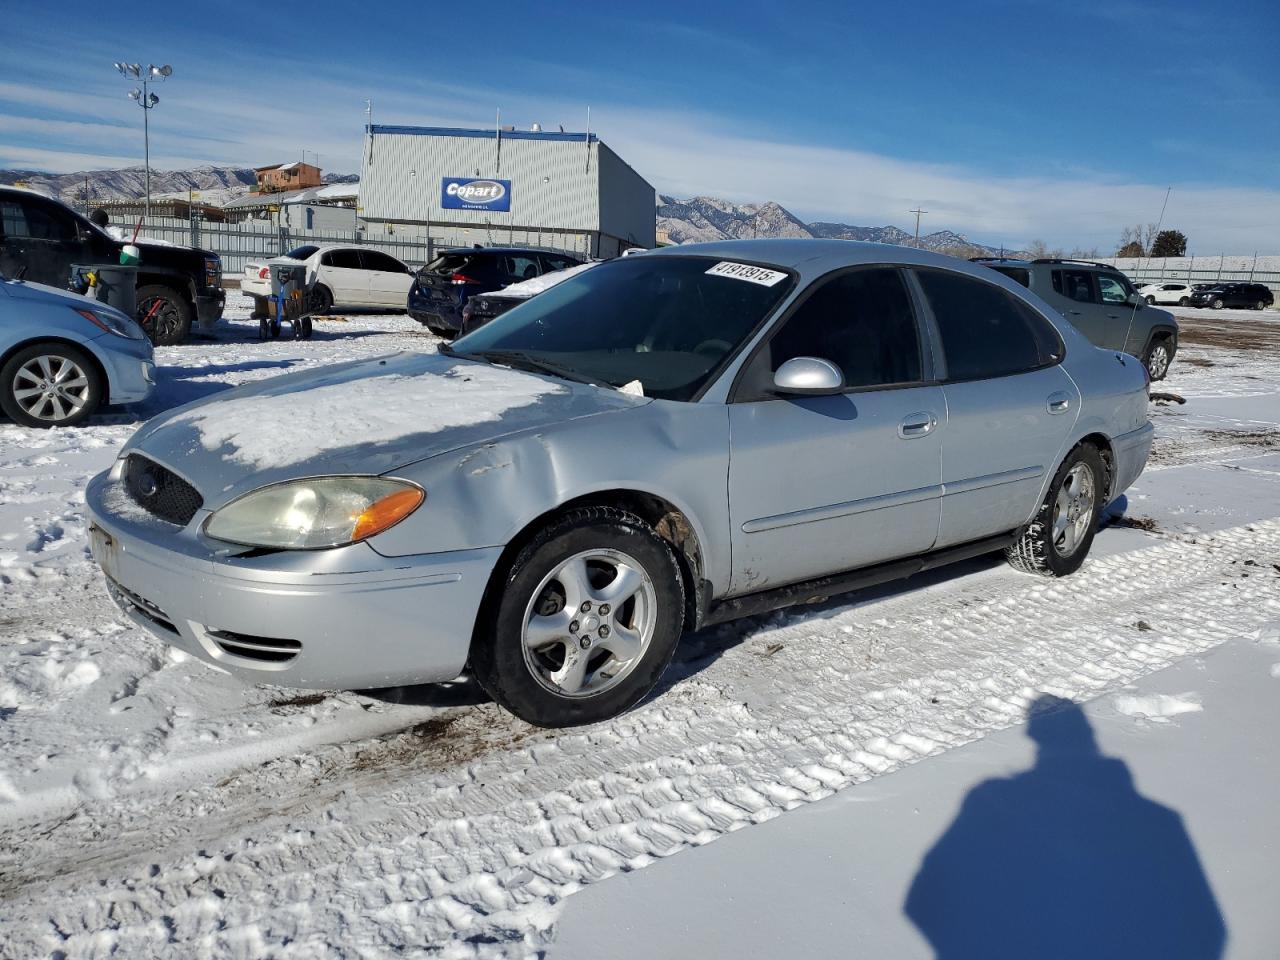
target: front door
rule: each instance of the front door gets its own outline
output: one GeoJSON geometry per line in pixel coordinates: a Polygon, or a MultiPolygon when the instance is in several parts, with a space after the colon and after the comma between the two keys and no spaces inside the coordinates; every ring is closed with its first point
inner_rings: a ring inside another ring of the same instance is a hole
{"type": "Polygon", "coordinates": [[[1094,342],[1109,349],[1123,350],[1128,340],[1128,332],[1137,307],[1130,301],[1130,291],[1121,277],[1098,272],[1096,279],[1099,291],[1102,311],[1102,339],[1094,342]]]}
{"type": "Polygon", "coordinates": [[[733,564],[732,593],[748,593],[926,551],[933,545],[938,528],[942,437],[947,432],[942,388],[932,384],[918,320],[902,272],[889,266],[855,269],[820,282],[747,364],[730,407],[730,455],[729,494],[733,564]],[[772,389],[773,374],[783,362],[801,355],[829,360],[842,369],[847,390],[830,396],[784,396],[772,389]]]}
{"type": "Polygon", "coordinates": [[[326,251],[322,256],[318,280],[328,286],[331,291],[335,303],[359,306],[369,303],[369,273],[363,269],[360,250],[349,248],[326,251]]]}
{"type": "Polygon", "coordinates": [[[916,272],[941,340],[945,365],[944,393],[949,424],[942,441],[942,505],[937,547],[942,548],[1010,532],[1032,517],[1048,475],[1055,471],[1080,407],[1080,392],[1060,365],[1065,347],[1050,323],[1028,305],[1001,288],[969,276],[941,270],[920,270],[916,272]]]}

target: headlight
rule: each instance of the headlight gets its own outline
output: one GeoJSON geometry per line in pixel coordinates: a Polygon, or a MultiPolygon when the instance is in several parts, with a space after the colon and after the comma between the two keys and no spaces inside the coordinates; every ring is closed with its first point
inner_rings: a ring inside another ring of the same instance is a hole
{"type": "Polygon", "coordinates": [[[425,501],[425,491],[404,481],[370,477],[328,477],[287,482],[262,488],[233,501],[215,512],[205,524],[205,532],[212,538],[252,546],[285,549],[316,549],[341,546],[369,538],[393,526],[417,509],[425,501]]]}
{"type": "Polygon", "coordinates": [[[74,311],[90,322],[96,327],[105,332],[129,339],[145,339],[145,334],[141,328],[125,319],[104,311],[100,312],[78,308],[74,311]]]}

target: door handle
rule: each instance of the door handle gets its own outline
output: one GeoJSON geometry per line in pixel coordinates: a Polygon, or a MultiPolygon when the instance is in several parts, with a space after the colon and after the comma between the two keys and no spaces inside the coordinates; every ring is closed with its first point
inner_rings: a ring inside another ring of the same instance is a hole
{"type": "Polygon", "coordinates": [[[1050,414],[1058,414],[1066,412],[1070,406],[1070,398],[1068,394],[1064,392],[1056,392],[1047,397],[1047,409],[1050,414]]]}
{"type": "Polygon", "coordinates": [[[1082,312],[1078,310],[1070,310],[1072,311],[1068,311],[1070,315],[1077,316],[1081,315],[1082,312]]]}
{"type": "Polygon", "coordinates": [[[908,416],[899,424],[898,433],[901,438],[908,439],[925,436],[931,433],[937,425],[937,418],[929,412],[919,412],[908,416]]]}

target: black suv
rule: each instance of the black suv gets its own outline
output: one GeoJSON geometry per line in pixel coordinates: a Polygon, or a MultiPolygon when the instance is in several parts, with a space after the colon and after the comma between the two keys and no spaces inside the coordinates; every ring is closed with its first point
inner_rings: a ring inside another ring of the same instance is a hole
{"type": "Polygon", "coordinates": [[[1209,307],[1216,309],[1226,307],[1262,310],[1274,303],[1274,297],[1270,289],[1265,285],[1257,283],[1239,282],[1222,282],[1208,285],[1198,285],[1190,297],[1190,305],[1198,308],[1209,307]]]}
{"type": "Polygon", "coordinates": [[[486,248],[477,247],[446,250],[419,271],[407,298],[407,309],[410,316],[438,335],[451,338],[458,335],[463,326],[463,307],[471,296],[497,290],[511,284],[581,264],[581,260],[562,253],[525,248],[486,248]]]}
{"type": "MultiPolygon", "coordinates": [[[[64,289],[69,285],[71,264],[118,264],[123,241],[114,238],[59,201],[22,189],[0,186],[0,274],[64,289]]],[[[153,342],[159,345],[177,344],[187,337],[193,321],[208,329],[222,317],[225,300],[220,258],[213,252],[186,247],[152,244],[138,240],[141,255],[136,284],[137,319],[153,342]]]]}

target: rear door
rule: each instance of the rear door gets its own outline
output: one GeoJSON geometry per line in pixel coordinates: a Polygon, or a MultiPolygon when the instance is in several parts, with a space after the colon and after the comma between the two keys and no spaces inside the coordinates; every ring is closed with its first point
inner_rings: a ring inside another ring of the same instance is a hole
{"type": "Polygon", "coordinates": [[[368,304],[370,295],[369,274],[363,267],[360,250],[353,248],[339,248],[326,251],[322,254],[319,280],[330,288],[335,303],[359,306],[368,304]]]}
{"type": "Polygon", "coordinates": [[[943,390],[933,383],[921,329],[903,273],[894,267],[865,267],[817,281],[805,299],[758,350],[746,366],[729,407],[731,452],[729,483],[734,593],[750,592],[924,552],[932,546],[938,530],[942,437],[946,430],[943,390]],[[772,390],[773,374],[782,363],[800,355],[829,360],[841,368],[848,389],[832,396],[784,396],[772,390]]]}
{"type": "Polygon", "coordinates": [[[1052,287],[1058,300],[1055,304],[1075,327],[1097,345],[1104,345],[1107,325],[1105,313],[1101,308],[1101,303],[1094,272],[1086,269],[1065,267],[1052,269],[1052,287]]]}
{"type": "Polygon", "coordinates": [[[1035,511],[1046,476],[1055,471],[1079,409],[1080,393],[1060,365],[1065,349],[1053,326],[1030,306],[993,284],[947,270],[915,271],[942,348],[943,385],[948,425],[942,437],[941,477],[943,489],[938,549],[1009,532],[1027,521],[1035,511]]]}
{"type": "Polygon", "coordinates": [[[90,247],[87,229],[82,231],[74,215],[59,204],[38,196],[23,196],[13,201],[6,199],[3,215],[6,255],[14,267],[13,274],[6,270],[6,276],[15,276],[19,268],[26,266],[25,279],[61,288],[67,287],[71,263],[91,264],[100,260],[90,247]]]}
{"type": "Polygon", "coordinates": [[[405,308],[408,292],[414,280],[407,266],[388,254],[373,250],[361,250],[362,265],[368,274],[370,303],[401,308],[405,308]]]}

